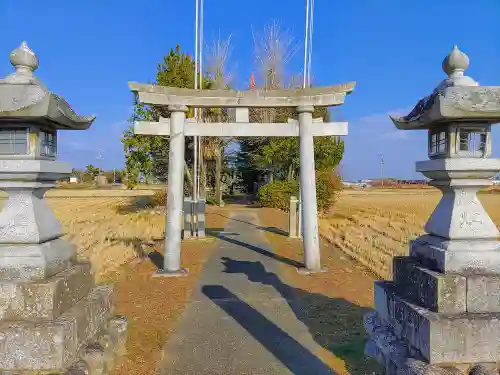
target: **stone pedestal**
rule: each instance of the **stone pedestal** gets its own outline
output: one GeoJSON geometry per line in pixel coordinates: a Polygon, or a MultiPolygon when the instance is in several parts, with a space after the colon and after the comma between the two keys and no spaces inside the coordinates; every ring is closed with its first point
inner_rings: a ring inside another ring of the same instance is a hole
{"type": "Polygon", "coordinates": [[[76,248],[62,239],[62,228],[43,198],[44,192],[54,185],[54,180],[70,174],[71,168],[68,164],[51,161],[32,161],[25,163],[2,160],[0,164],[0,189],[8,191],[9,197],[0,215],[0,374],[72,373],[76,363],[84,361],[90,374],[104,374],[115,362],[116,353],[123,355],[125,351],[126,319],[113,316],[111,297],[113,287],[94,285],[89,262],[79,262],[76,257],[76,248]],[[37,169],[36,176],[29,176],[34,171],[29,171],[30,167],[37,169]],[[23,174],[25,182],[14,178],[23,174]],[[100,342],[106,342],[105,348],[100,342]]]}

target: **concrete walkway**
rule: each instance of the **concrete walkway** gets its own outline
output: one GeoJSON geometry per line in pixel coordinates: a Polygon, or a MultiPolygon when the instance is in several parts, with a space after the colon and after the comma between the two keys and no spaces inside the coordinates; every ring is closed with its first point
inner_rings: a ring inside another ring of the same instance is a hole
{"type": "Polygon", "coordinates": [[[164,350],[164,360],[157,375],[190,375],[227,374],[235,375],[288,374],[304,375],[335,374],[316,354],[320,348],[311,336],[307,327],[298,319],[290,306],[294,305],[294,289],[282,282],[281,269],[285,266],[295,266],[292,261],[281,258],[272,251],[259,224],[256,213],[247,210],[233,212],[224,232],[219,233],[215,252],[206,264],[190,303],[181,317],[164,350]]]}

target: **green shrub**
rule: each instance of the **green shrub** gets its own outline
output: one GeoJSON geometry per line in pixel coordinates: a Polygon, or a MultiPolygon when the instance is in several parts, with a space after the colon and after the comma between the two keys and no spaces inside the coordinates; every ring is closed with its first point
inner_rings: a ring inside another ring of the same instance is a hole
{"type": "MultiPolygon", "coordinates": [[[[258,191],[258,198],[259,202],[262,206],[276,208],[288,212],[290,197],[294,196],[298,197],[299,193],[299,186],[297,182],[281,181],[275,181],[262,186],[258,191]]],[[[329,169],[316,171],[316,185],[317,207],[319,212],[325,212],[331,209],[335,203],[342,188],[342,181],[340,176],[337,172],[329,169]]]]}
{"type": "Polygon", "coordinates": [[[264,185],[259,188],[257,196],[260,204],[265,207],[269,207],[276,208],[282,210],[286,212],[289,210],[289,202],[291,196],[298,196],[298,185],[296,182],[282,181],[274,181],[264,185]]]}

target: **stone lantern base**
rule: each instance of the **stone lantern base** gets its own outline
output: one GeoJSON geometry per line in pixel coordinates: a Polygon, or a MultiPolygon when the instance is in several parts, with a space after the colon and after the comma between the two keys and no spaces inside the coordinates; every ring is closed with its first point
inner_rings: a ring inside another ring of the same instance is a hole
{"type": "Polygon", "coordinates": [[[366,347],[366,353],[385,365],[387,375],[415,375],[434,374],[438,375],[465,374],[498,374],[498,361],[500,357],[500,274],[483,274],[475,272],[468,275],[436,272],[424,266],[412,257],[395,257],[393,265],[393,281],[375,281],[375,300],[376,310],[366,315],[364,321],[365,327],[371,337],[366,347]]]}
{"type": "Polygon", "coordinates": [[[374,357],[385,365],[387,375],[499,375],[500,358],[500,251],[499,232],[476,195],[479,188],[491,185],[490,177],[494,176],[500,168],[500,160],[463,158],[458,160],[446,159],[417,162],[417,170],[433,180],[429,183],[440,189],[443,195],[425,227],[427,233],[410,243],[410,256],[393,258],[393,281],[376,281],[374,288],[375,311],[365,316],[365,327],[371,337],[366,347],[367,354],[374,357]]]}
{"type": "Polygon", "coordinates": [[[125,354],[126,329],[127,323],[126,318],[113,316],[113,310],[111,300],[112,288],[108,286],[95,286],[90,270],[90,263],[80,262],[46,279],[31,281],[20,281],[0,280],[0,318],[0,374],[36,374],[40,373],[61,374],[71,374],[76,363],[80,366],[84,363],[89,375],[104,374],[113,367],[117,356],[125,354]]]}
{"type": "Polygon", "coordinates": [[[19,375],[43,374],[90,375],[104,375],[115,366],[116,359],[125,353],[127,320],[123,317],[113,316],[112,287],[94,284],[90,263],[77,261],[76,247],[61,238],[62,228],[43,198],[44,192],[54,185],[53,179],[72,170],[68,165],[54,161],[45,161],[42,169],[38,167],[39,162],[18,163],[4,160],[0,166],[0,189],[7,191],[9,196],[0,214],[0,374],[19,375]],[[37,164],[36,176],[31,176],[27,167],[37,164]],[[11,178],[22,173],[24,180],[11,178]]]}

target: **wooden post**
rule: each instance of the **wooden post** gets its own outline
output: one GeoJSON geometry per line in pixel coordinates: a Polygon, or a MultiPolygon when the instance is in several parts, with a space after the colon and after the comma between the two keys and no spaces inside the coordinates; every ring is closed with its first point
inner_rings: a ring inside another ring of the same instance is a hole
{"type": "Polygon", "coordinates": [[[289,214],[289,237],[292,238],[297,238],[297,209],[298,201],[297,197],[293,196],[290,197],[289,214]]]}

